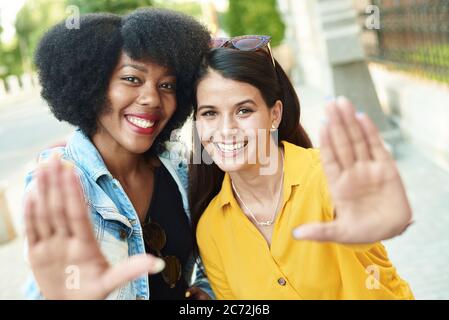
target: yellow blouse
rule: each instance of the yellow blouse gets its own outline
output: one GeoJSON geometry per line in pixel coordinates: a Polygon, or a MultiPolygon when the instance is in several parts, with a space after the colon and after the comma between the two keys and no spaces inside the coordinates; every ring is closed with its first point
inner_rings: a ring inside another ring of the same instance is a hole
{"type": "Polygon", "coordinates": [[[225,175],[220,193],[212,200],[200,220],[197,231],[197,238],[202,259],[211,285],[218,299],[414,299],[413,295],[407,283],[399,277],[395,268],[389,260],[385,248],[381,243],[354,245],[346,245],[293,240],[291,231],[300,224],[317,221],[328,221],[333,219],[333,207],[324,174],[320,162],[318,149],[305,149],[283,141],[284,151],[284,189],[282,210],[275,219],[271,247],[262,235],[244,214],[233,196],[229,175],[225,175]]]}

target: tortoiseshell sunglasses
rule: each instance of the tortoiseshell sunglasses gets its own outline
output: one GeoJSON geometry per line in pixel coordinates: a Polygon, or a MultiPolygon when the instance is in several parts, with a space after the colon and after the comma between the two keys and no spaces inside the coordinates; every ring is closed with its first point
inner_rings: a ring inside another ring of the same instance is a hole
{"type": "Polygon", "coordinates": [[[272,52],[270,44],[271,36],[261,35],[244,35],[230,38],[216,38],[212,39],[211,44],[212,49],[224,47],[227,48],[231,48],[243,51],[262,51],[266,53],[269,57],[274,67],[275,67],[275,61],[272,52]]]}

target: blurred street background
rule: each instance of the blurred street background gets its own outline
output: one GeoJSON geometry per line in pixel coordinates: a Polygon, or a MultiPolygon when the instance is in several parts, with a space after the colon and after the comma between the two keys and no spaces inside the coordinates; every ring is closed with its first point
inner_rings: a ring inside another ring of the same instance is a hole
{"type": "Polygon", "coordinates": [[[144,6],[154,6],[174,9],[191,15],[206,24],[215,36],[251,34],[267,34],[272,36],[272,46],[276,57],[294,82],[301,102],[301,121],[311,136],[315,146],[319,146],[318,135],[326,97],[344,95],[353,101],[359,110],[368,114],[376,123],[395,158],[404,181],[414,212],[415,223],[402,235],[384,243],[400,275],[409,282],[417,299],[449,299],[449,0],[196,0],[119,0],[0,0],[0,299],[23,299],[23,286],[29,271],[23,256],[23,234],[21,201],[25,174],[34,166],[38,152],[66,138],[73,130],[72,126],[57,121],[39,95],[40,90],[32,60],[33,53],[42,34],[56,22],[84,13],[104,11],[118,13],[125,13],[144,6]]]}

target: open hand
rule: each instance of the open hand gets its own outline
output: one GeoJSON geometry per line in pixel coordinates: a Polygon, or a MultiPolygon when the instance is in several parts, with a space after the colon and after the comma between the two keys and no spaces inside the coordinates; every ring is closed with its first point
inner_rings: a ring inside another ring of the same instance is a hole
{"type": "Polygon", "coordinates": [[[296,239],[303,240],[332,241],[342,243],[371,243],[393,237],[405,231],[411,221],[412,213],[403,184],[393,158],[386,149],[377,129],[370,119],[365,115],[356,114],[353,106],[347,99],[342,97],[330,103],[326,109],[328,119],[320,134],[321,144],[321,158],[323,167],[328,183],[335,210],[335,216],[333,222],[323,223],[312,223],[303,225],[293,231],[296,239]]]}
{"type": "Polygon", "coordinates": [[[105,298],[118,287],[140,276],[150,273],[158,273],[165,267],[162,260],[147,254],[133,256],[116,266],[111,266],[103,255],[95,238],[89,217],[89,212],[82,193],[82,188],[72,164],[64,162],[57,156],[52,156],[48,162],[40,165],[36,172],[37,188],[28,194],[25,203],[25,222],[28,247],[28,258],[35,278],[42,295],[48,299],[101,299],[105,298]]]}

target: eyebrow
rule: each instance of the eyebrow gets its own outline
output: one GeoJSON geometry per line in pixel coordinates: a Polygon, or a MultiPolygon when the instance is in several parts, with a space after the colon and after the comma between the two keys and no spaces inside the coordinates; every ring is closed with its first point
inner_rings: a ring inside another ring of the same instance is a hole
{"type": "Polygon", "coordinates": [[[245,100],[244,100],[236,104],[235,106],[238,106],[248,103],[255,105],[257,104],[251,99],[247,99],[245,100]]]}
{"type": "Polygon", "coordinates": [[[126,67],[130,67],[146,73],[149,71],[143,66],[135,64],[125,64],[121,66],[120,69],[122,69],[126,67]]]}
{"type": "MultiPolygon", "coordinates": [[[[256,105],[256,103],[251,99],[248,99],[244,100],[235,104],[235,106],[239,106],[243,105],[247,103],[252,103],[250,104],[256,105]]],[[[216,107],[211,105],[203,105],[199,107],[198,106],[197,112],[198,112],[203,109],[216,109],[216,107]]]]}
{"type": "MultiPolygon", "coordinates": [[[[130,67],[136,69],[145,73],[148,73],[148,69],[141,65],[135,64],[123,64],[119,69],[119,70],[124,68],[126,67],[130,67]]],[[[176,73],[169,69],[170,70],[167,70],[165,75],[163,76],[176,77],[176,73]]]]}

